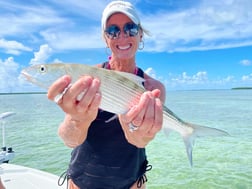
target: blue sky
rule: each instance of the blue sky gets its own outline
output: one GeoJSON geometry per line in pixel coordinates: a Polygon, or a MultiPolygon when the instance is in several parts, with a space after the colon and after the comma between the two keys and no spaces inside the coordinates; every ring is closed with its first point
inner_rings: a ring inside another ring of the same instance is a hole
{"type": "MultiPolygon", "coordinates": [[[[145,48],[137,53],[137,64],[152,76],[163,82],[168,90],[223,89],[228,89],[232,87],[252,86],[252,0],[220,0],[216,1],[202,0],[132,0],[130,1],[137,9],[143,26],[151,32],[151,36],[144,36],[145,48]]],[[[90,1],[78,0],[43,0],[39,1],[33,0],[22,1],[9,0],[0,2],[0,92],[12,92],[35,91],[39,89],[24,81],[19,76],[21,69],[32,64],[53,62],[58,61],[62,62],[81,63],[93,65],[107,60],[106,46],[101,37],[100,23],[102,11],[109,0],[94,0],[90,1]]]]}

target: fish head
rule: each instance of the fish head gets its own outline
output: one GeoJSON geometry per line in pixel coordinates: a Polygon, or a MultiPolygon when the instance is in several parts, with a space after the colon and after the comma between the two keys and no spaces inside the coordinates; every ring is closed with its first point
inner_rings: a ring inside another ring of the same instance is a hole
{"type": "Polygon", "coordinates": [[[33,65],[22,70],[21,73],[26,79],[28,81],[40,87],[48,89],[52,84],[54,82],[60,77],[66,74],[65,72],[64,65],[65,64],[41,64],[33,65]]]}

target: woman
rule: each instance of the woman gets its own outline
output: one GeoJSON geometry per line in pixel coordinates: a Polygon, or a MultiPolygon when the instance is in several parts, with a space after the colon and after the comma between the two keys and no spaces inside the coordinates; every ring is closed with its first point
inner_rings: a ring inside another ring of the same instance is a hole
{"type": "MultiPolygon", "coordinates": [[[[67,171],[68,184],[68,188],[73,189],[93,189],[98,188],[109,189],[113,188],[120,189],[126,189],[145,188],[147,179],[145,173],[150,167],[146,158],[145,147],[154,137],[157,132],[161,129],[163,117],[162,110],[162,104],[165,100],[165,91],[164,87],[160,82],[153,79],[136,66],[135,57],[137,50],[142,43],[143,37],[145,31],[142,26],[134,8],[130,3],[123,1],[114,1],[107,5],[103,12],[102,21],[102,34],[105,40],[107,47],[111,49],[112,54],[109,61],[97,66],[103,68],[136,74],[145,79],[144,86],[147,91],[143,93],[138,104],[135,104],[127,113],[107,122],[110,118],[115,117],[112,113],[100,110],[99,106],[102,96],[99,90],[100,82],[97,78],[93,78],[89,76],[84,76],[74,83],[62,98],[58,104],[66,114],[65,120],[59,127],[59,135],[67,146],[74,148],[69,167],[67,171]],[[77,96],[85,90],[85,94],[80,101],[76,101],[77,96]]],[[[52,100],[68,86],[71,81],[70,76],[64,76],[56,81],[50,88],[48,92],[48,98],[52,100]]]]}

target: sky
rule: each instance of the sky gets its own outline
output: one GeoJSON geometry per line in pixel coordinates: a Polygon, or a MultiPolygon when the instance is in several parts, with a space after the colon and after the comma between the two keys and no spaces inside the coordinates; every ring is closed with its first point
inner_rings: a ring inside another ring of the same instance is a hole
{"type": "MultiPolygon", "coordinates": [[[[164,83],[167,90],[229,89],[235,87],[252,87],[252,0],[218,0],[213,1],[203,0],[129,0],[137,9],[143,27],[150,32],[150,36],[144,35],[144,49],[137,52],[136,62],[145,72],[164,83]]],[[[31,65],[42,63],[62,62],[71,63],[81,63],[93,65],[107,61],[109,53],[101,36],[101,19],[102,11],[110,0],[66,0],[62,1],[54,0],[23,0],[0,0],[0,93],[36,91],[40,90],[26,81],[19,75],[22,69],[31,65]]]]}

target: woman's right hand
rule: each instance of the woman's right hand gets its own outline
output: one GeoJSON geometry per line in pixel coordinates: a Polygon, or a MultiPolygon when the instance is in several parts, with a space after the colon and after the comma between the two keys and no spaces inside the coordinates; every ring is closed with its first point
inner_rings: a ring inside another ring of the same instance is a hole
{"type": "MultiPolygon", "coordinates": [[[[71,116],[72,120],[81,121],[87,120],[88,121],[92,121],[96,118],[101,99],[101,94],[99,90],[100,85],[100,81],[96,78],[88,76],[83,76],[74,83],[71,86],[57,103],[65,113],[71,116]]],[[[56,96],[62,93],[64,89],[68,87],[71,82],[71,76],[65,75],[54,82],[49,89],[47,95],[49,100],[54,100],[56,96]]]]}
{"type": "MultiPolygon", "coordinates": [[[[62,97],[56,102],[66,114],[65,118],[63,122],[59,127],[58,132],[59,135],[67,146],[73,148],[79,145],[85,141],[87,135],[88,129],[92,121],[96,118],[101,100],[101,94],[99,90],[100,86],[100,82],[98,79],[87,76],[83,76],[74,83],[69,88],[62,97]]],[[[67,75],[60,78],[52,84],[48,91],[48,99],[52,100],[54,101],[56,96],[60,94],[70,85],[71,81],[71,77],[67,75]]]]}

